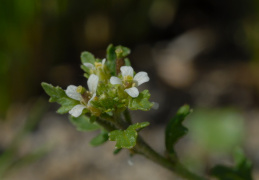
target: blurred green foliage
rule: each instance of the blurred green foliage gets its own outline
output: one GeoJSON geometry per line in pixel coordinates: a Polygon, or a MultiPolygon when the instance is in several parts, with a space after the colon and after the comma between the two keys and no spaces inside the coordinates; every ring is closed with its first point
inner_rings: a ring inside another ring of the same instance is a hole
{"type": "MultiPolygon", "coordinates": [[[[51,1],[44,1],[44,2],[33,0],[22,1],[16,0],[9,1],[7,0],[3,0],[0,4],[0,80],[1,84],[0,89],[0,115],[4,115],[3,114],[10,104],[12,102],[24,100],[33,95],[37,94],[37,88],[42,71],[43,73],[44,60],[41,56],[44,21],[42,21],[43,12],[46,11],[45,6],[50,7],[51,5],[51,1]]],[[[66,0],[61,1],[53,1],[57,8],[56,11],[62,11],[59,9],[66,0]]]]}
{"type": "Polygon", "coordinates": [[[190,116],[191,120],[190,121],[190,128],[189,126],[191,136],[197,144],[198,143],[206,152],[220,152],[224,153],[231,152],[235,148],[242,145],[242,143],[244,136],[244,118],[240,112],[232,108],[226,108],[224,109],[196,109],[190,116]]]}
{"type": "Polygon", "coordinates": [[[218,165],[214,167],[211,171],[212,176],[214,176],[218,178],[216,179],[223,180],[252,180],[252,162],[246,158],[245,154],[244,153],[241,149],[236,149],[234,153],[234,157],[235,163],[234,167],[231,167],[222,165],[218,165]]]}

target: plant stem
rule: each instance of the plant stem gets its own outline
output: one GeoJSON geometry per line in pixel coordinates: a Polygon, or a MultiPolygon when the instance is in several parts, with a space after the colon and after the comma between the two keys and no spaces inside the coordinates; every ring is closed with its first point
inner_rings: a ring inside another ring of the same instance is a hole
{"type": "Polygon", "coordinates": [[[98,118],[97,117],[96,122],[109,132],[116,130],[117,128],[112,124],[111,123],[101,119],[102,118],[98,118]]]}
{"type": "Polygon", "coordinates": [[[123,112],[124,114],[124,116],[127,123],[132,124],[132,122],[129,110],[127,109],[123,112]]]}
{"type": "MultiPolygon", "coordinates": [[[[201,177],[191,172],[182,165],[178,160],[179,159],[172,160],[166,158],[162,156],[155,151],[154,151],[139,135],[137,139],[136,146],[132,149],[131,150],[135,153],[140,154],[151,160],[156,163],[166,168],[180,176],[186,179],[191,180],[206,180],[206,178],[201,177]]],[[[103,120],[99,118],[96,119],[97,123],[104,127],[106,130],[110,132],[117,129],[121,129],[122,130],[127,128],[125,127],[129,125],[129,124],[125,122],[124,122],[118,117],[113,117],[117,119],[116,120],[111,122],[112,121],[107,122],[107,120],[103,120]]],[[[128,112],[127,116],[130,118],[130,114],[128,112]]]]}
{"type": "Polygon", "coordinates": [[[206,179],[195,174],[191,172],[183,166],[180,162],[176,161],[174,162],[167,159],[159,154],[155,151],[148,145],[146,143],[143,139],[139,136],[137,140],[137,143],[134,149],[136,153],[143,155],[147,158],[160,165],[166,168],[182,177],[186,179],[193,180],[206,180],[206,179]]]}

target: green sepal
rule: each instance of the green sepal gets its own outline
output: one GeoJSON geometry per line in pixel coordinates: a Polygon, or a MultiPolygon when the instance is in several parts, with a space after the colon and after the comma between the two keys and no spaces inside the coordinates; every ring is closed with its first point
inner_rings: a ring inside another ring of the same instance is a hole
{"type": "Polygon", "coordinates": [[[56,102],[62,106],[56,111],[61,114],[62,114],[66,113],[74,107],[75,105],[79,104],[79,102],[75,100],[68,97],[63,89],[57,86],[58,87],[55,87],[50,84],[43,82],[41,84],[46,93],[50,96],[49,102],[56,102]]]}
{"type": "Polygon", "coordinates": [[[106,52],[107,66],[111,74],[111,75],[115,76],[116,74],[116,57],[115,48],[111,43],[107,48],[106,52]]]}
{"type": "Polygon", "coordinates": [[[235,167],[230,167],[222,165],[218,165],[211,169],[211,175],[215,177],[220,180],[252,180],[252,164],[245,156],[242,150],[238,149],[235,153],[234,155],[235,163],[235,167]]]}
{"type": "Polygon", "coordinates": [[[133,148],[136,144],[137,137],[138,135],[137,131],[139,131],[145,127],[149,125],[149,122],[141,122],[143,123],[138,123],[131,125],[125,130],[115,130],[109,133],[109,140],[112,141],[116,141],[116,146],[115,144],[116,149],[125,148],[129,149],[133,148]]]}
{"type": "Polygon", "coordinates": [[[90,75],[90,69],[83,65],[80,66],[81,68],[85,73],[84,72],[84,77],[88,79],[90,75]]]}
{"type": "Polygon", "coordinates": [[[94,65],[95,61],[95,58],[93,54],[89,52],[85,51],[81,53],[81,60],[82,64],[85,63],[90,63],[94,65]]]}
{"type": "Polygon", "coordinates": [[[138,97],[130,99],[128,106],[129,109],[134,110],[141,110],[146,111],[150,110],[153,105],[154,104],[149,101],[150,95],[150,94],[148,90],[145,90],[141,92],[138,97]]]}
{"type": "MultiPolygon", "coordinates": [[[[109,70],[111,73],[111,75],[115,76],[116,74],[116,59],[126,58],[130,53],[130,49],[126,47],[120,45],[115,47],[111,43],[107,48],[106,52],[107,66],[109,70]]],[[[130,64],[130,62],[128,58],[126,61],[125,59],[125,63],[128,67],[130,64]]]]}
{"type": "Polygon", "coordinates": [[[101,133],[99,134],[90,141],[90,144],[93,146],[98,146],[104,143],[109,139],[108,132],[106,131],[101,131],[101,133]]]}
{"type": "Polygon", "coordinates": [[[131,52],[129,48],[119,45],[117,47],[116,45],[115,51],[117,58],[123,58],[127,57],[130,53],[131,52]]]}
{"type": "Polygon", "coordinates": [[[185,120],[186,116],[190,113],[190,109],[189,105],[185,105],[181,107],[180,107],[176,114],[169,122],[166,127],[165,134],[165,144],[167,152],[172,156],[174,155],[174,146],[179,139],[185,135],[188,131],[188,129],[182,125],[183,120],[185,120]]]}
{"type": "Polygon", "coordinates": [[[81,53],[81,59],[82,65],[80,66],[83,71],[85,71],[84,76],[84,77],[89,78],[89,77],[91,73],[90,74],[90,69],[82,64],[86,63],[90,63],[94,65],[94,64],[96,60],[93,54],[92,54],[89,52],[85,51],[81,53]]]}
{"type": "Polygon", "coordinates": [[[131,62],[130,62],[129,58],[125,58],[124,60],[125,64],[125,66],[131,66],[131,62]]]}
{"type": "Polygon", "coordinates": [[[91,131],[96,130],[102,128],[96,123],[92,123],[90,122],[90,118],[84,115],[82,115],[78,117],[77,118],[72,116],[69,117],[70,122],[75,126],[78,131],[91,131]]]}

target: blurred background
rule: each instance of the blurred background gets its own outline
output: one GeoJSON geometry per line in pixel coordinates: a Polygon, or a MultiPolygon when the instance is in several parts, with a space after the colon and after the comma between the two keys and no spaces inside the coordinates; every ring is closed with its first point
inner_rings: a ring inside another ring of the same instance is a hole
{"type": "Polygon", "coordinates": [[[82,51],[91,51],[96,57],[105,58],[106,47],[110,44],[128,46],[132,51],[130,58],[135,71],[146,71],[152,80],[141,88],[150,88],[151,100],[160,103],[160,109],[147,112],[132,112],[133,121],[149,121],[153,124],[141,133],[159,153],[164,153],[163,130],[167,121],[171,118],[179,107],[185,103],[190,104],[194,111],[186,123],[190,133],[176,146],[185,163],[195,172],[205,172],[215,164],[222,163],[232,165],[231,155],[236,147],[241,147],[254,164],[254,177],[259,178],[259,142],[258,138],[259,115],[259,1],[253,0],[242,1],[204,0],[87,0],[46,0],[42,1],[30,0],[1,0],[0,5],[0,152],[0,179],[15,180],[45,180],[71,179],[75,180],[88,179],[146,179],[147,174],[153,179],[172,179],[173,175],[144,158],[137,156],[130,159],[126,150],[115,156],[112,153],[114,144],[110,142],[100,147],[93,148],[88,143],[96,133],[77,132],[65,116],[56,114],[57,105],[47,103],[48,96],[44,93],[40,85],[42,81],[66,88],[69,84],[86,85],[86,81],[80,68],[80,55],[82,51]]]}

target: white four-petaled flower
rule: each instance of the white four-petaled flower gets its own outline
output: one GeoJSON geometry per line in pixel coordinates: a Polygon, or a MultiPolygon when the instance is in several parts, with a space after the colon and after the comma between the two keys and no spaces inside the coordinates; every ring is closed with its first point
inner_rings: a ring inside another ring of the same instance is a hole
{"type": "Polygon", "coordinates": [[[113,76],[110,79],[110,83],[113,84],[119,84],[124,85],[125,89],[125,93],[126,91],[132,98],[138,97],[139,93],[139,90],[135,87],[139,86],[144,83],[149,81],[149,78],[147,73],[145,72],[138,72],[134,77],[134,71],[132,67],[130,66],[123,66],[120,68],[122,76],[122,81],[120,78],[113,76]]]}
{"type": "Polygon", "coordinates": [[[88,107],[86,106],[90,106],[90,102],[93,100],[96,95],[97,86],[98,86],[99,77],[93,74],[91,74],[87,82],[88,87],[91,97],[86,103],[85,100],[82,96],[77,90],[78,90],[78,87],[73,85],[69,85],[65,91],[66,95],[71,98],[75,100],[80,101],[80,104],[74,106],[69,112],[72,116],[77,117],[81,115],[83,110],[84,109],[88,107]]]}

